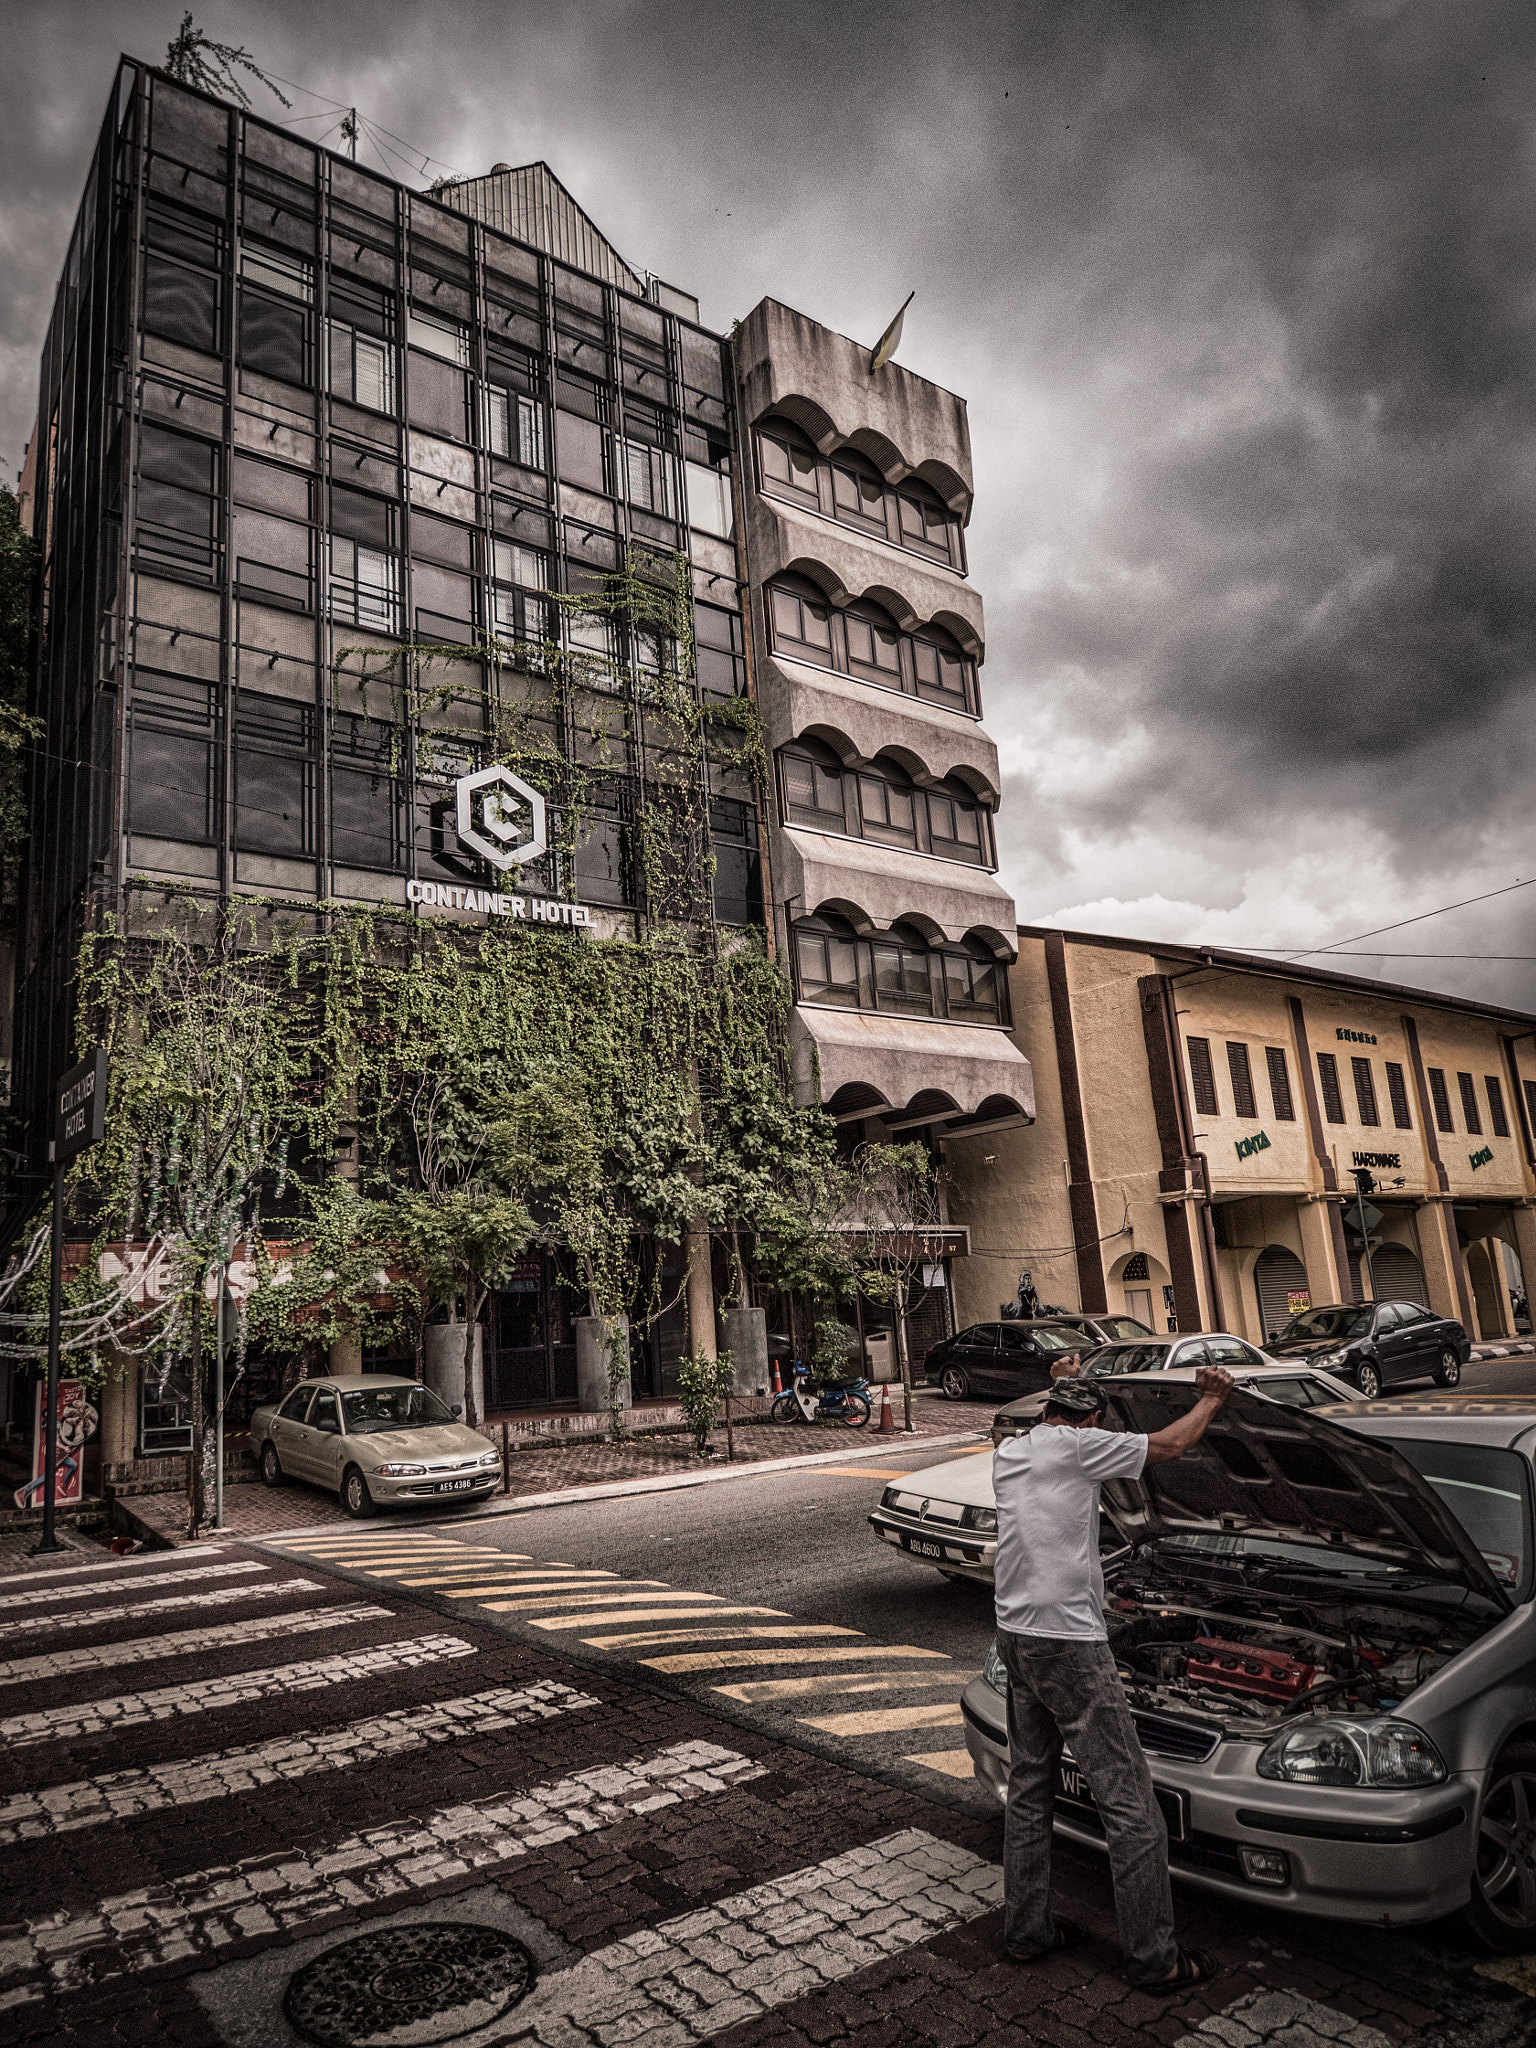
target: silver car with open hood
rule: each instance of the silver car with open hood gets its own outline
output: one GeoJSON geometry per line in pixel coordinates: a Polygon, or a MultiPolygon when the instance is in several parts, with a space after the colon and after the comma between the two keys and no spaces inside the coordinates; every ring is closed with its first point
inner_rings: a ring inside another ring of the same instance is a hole
{"type": "MultiPolygon", "coordinates": [[[[1512,1952],[1536,1950],[1536,1607],[1533,1603],[1533,1467],[1536,1463],[1536,1402],[1523,1398],[1402,1400],[1332,1407],[1325,1417],[1236,1391],[1198,1448],[1131,1481],[1106,1482],[1102,1503],[1127,1545],[1104,1561],[1108,1634],[1167,1821],[1174,1874],[1214,1891],[1319,1915],[1397,1926],[1462,1912],[1483,1945],[1512,1952]]],[[[962,1697],[966,1740],[977,1776],[1003,1796],[1007,1781],[1006,1678],[995,1650],[962,1697]]],[[[1108,1381],[1107,1427],[1155,1432],[1193,1404],[1194,1389],[1144,1379],[1108,1381]]],[[[1103,1846],[1087,1785],[1067,1754],[1061,1762],[1056,1829],[1081,1844],[1103,1846]]]]}

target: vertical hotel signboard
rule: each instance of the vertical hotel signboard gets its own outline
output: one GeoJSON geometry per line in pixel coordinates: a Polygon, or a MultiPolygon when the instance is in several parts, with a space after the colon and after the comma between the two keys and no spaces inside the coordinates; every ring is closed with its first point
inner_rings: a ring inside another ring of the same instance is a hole
{"type": "Polygon", "coordinates": [[[105,1047],[101,1047],[61,1077],[56,1087],[50,1161],[53,1181],[52,1202],[47,1379],[40,1392],[33,1486],[40,1484],[43,1498],[43,1533],[36,1550],[45,1554],[62,1548],[55,1537],[55,1509],[58,1498],[78,1499],[85,1436],[92,1424],[84,1423],[79,1387],[72,1384],[67,1416],[60,1413],[65,1404],[60,1378],[63,1210],[63,1181],[67,1163],[103,1139],[109,1066],[105,1047]],[[68,1453],[68,1472],[59,1468],[61,1437],[68,1453]]]}

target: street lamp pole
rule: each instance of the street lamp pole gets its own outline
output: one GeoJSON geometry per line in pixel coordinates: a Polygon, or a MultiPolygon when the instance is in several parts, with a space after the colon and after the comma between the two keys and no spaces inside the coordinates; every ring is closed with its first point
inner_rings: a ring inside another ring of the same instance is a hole
{"type": "Polygon", "coordinates": [[[1368,1282],[1372,1300],[1376,1298],[1373,1269],[1365,1211],[1366,1195],[1376,1192],[1377,1184],[1371,1173],[1364,1169],[1356,1169],[1354,1173],[1357,1192],[1357,1211],[1368,1282]]]}

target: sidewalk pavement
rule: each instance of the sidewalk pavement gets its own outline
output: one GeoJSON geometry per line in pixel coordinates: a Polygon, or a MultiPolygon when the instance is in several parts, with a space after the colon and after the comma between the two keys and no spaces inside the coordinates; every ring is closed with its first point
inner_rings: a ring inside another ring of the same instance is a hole
{"type": "MultiPolygon", "coordinates": [[[[727,1464],[724,1428],[712,1434],[713,1458],[700,1462],[690,1436],[619,1443],[541,1441],[527,1449],[512,1449],[508,1462],[509,1488],[475,1509],[434,1504],[428,1511],[433,1519],[469,1520],[569,1501],[695,1485],[740,1475],[749,1469],[781,1470],[910,1449],[959,1448],[989,1430],[996,1403],[957,1403],[930,1398],[914,1401],[914,1433],[882,1437],[873,1425],[857,1430],[757,1423],[735,1431],[735,1462],[727,1464]]],[[[348,1519],[335,1494],[295,1483],[274,1490],[256,1482],[225,1486],[225,1537],[264,1537],[303,1528],[343,1525],[348,1519]]],[[[181,1494],[140,1495],[116,1504],[117,1519],[146,1542],[175,1547],[185,1541],[185,1504],[181,1494]]],[[[486,1424],[487,1433],[499,1441],[499,1424],[486,1424]]]]}

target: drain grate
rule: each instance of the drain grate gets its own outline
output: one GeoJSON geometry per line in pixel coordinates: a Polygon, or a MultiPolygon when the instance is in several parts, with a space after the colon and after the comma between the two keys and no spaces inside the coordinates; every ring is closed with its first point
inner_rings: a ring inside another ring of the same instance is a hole
{"type": "Polygon", "coordinates": [[[320,2048],[423,2048],[457,2039],[494,2021],[525,1997],[536,1976],[536,1963],[524,1944],[495,1928],[471,1923],[421,1923],[365,1934],[326,1951],[292,1976],[282,2006],[293,2028],[320,2048]]]}

